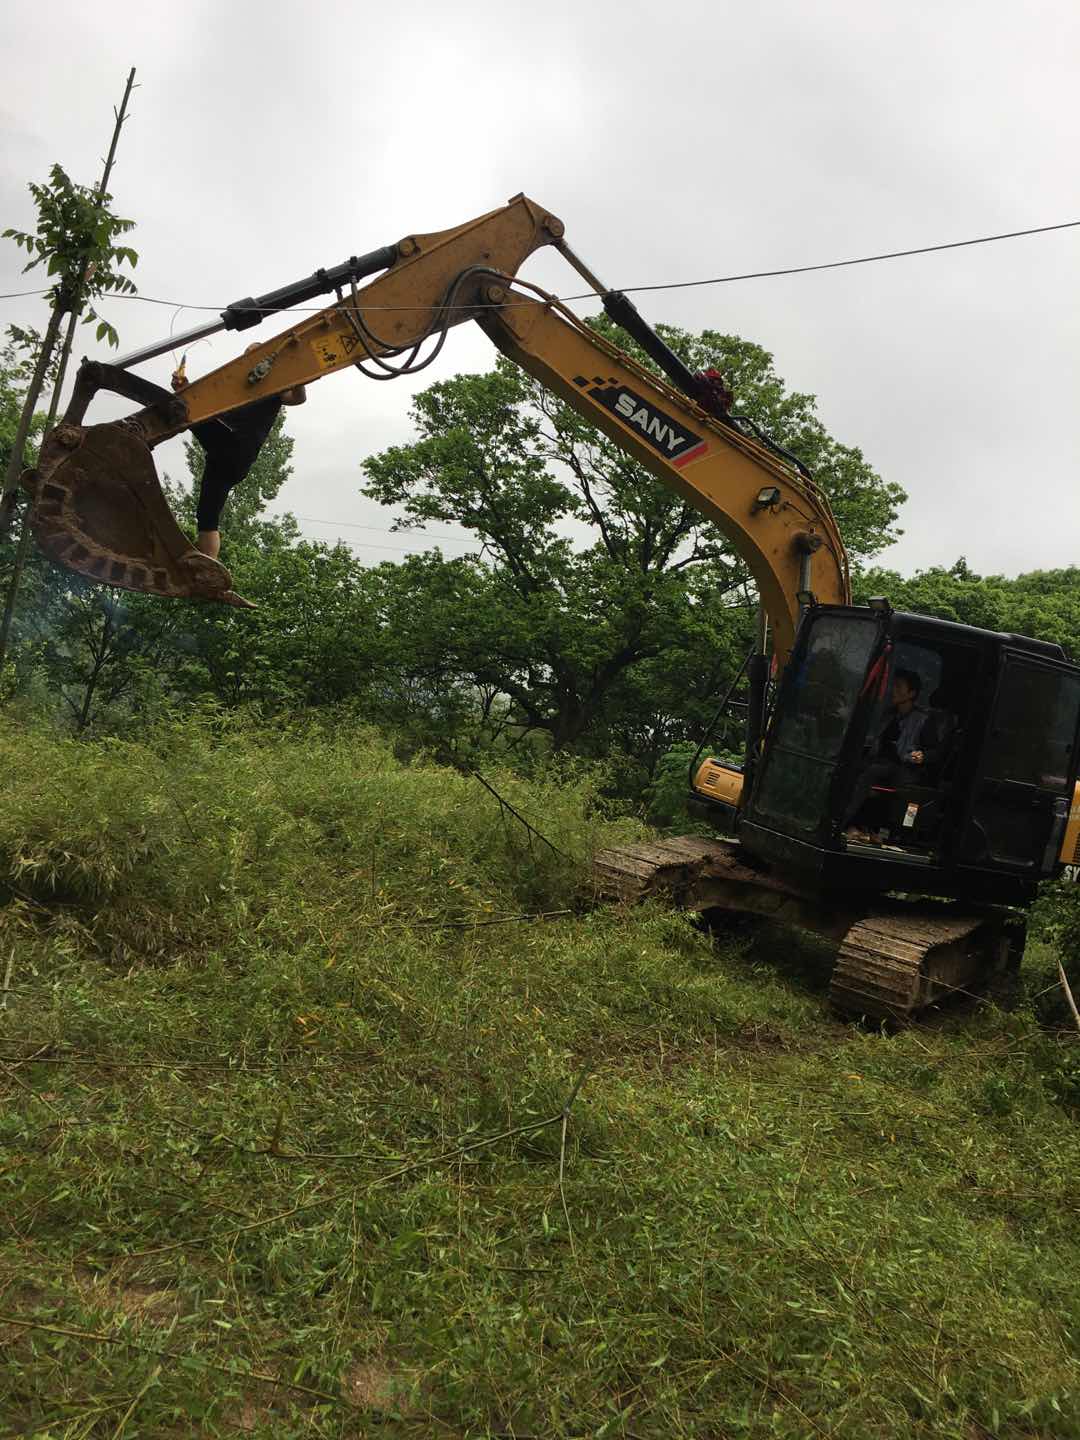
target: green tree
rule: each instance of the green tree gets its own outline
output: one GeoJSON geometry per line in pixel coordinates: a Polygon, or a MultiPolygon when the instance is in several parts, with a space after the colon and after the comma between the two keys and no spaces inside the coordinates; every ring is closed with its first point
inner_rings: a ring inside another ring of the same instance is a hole
{"type": "MultiPolygon", "coordinates": [[[[48,623],[54,598],[49,566],[40,556],[30,555],[24,577],[24,594],[27,601],[19,615],[13,617],[7,653],[0,668],[0,697],[6,698],[25,690],[41,659],[40,637],[48,623]]],[[[14,450],[33,362],[27,362],[25,348],[17,341],[9,341],[0,351],[0,470],[5,468],[14,450]]],[[[11,535],[0,527],[0,575],[11,575],[16,562],[18,545],[11,535]]],[[[31,416],[25,449],[26,457],[32,461],[37,439],[44,427],[45,416],[39,412],[31,416]]]]}
{"type": "Polygon", "coordinates": [[[873,568],[856,575],[854,585],[857,600],[864,601],[874,595],[885,595],[896,608],[996,631],[1018,633],[1060,644],[1070,658],[1080,656],[1080,567],[1029,572],[1013,578],[998,575],[982,576],[973,572],[962,556],[951,568],[931,567],[906,578],[894,571],[873,568]]]}
{"type": "MultiPolygon", "coordinates": [[[[15,447],[21,416],[24,406],[30,369],[24,351],[17,340],[9,339],[0,350],[0,466],[6,467],[15,447]]],[[[36,413],[31,416],[27,438],[32,442],[44,427],[44,414],[36,413]]]]}
{"type": "MultiPolygon", "coordinates": [[[[228,706],[255,705],[277,711],[342,702],[366,690],[371,680],[378,627],[378,608],[372,576],[347,547],[303,541],[293,516],[267,517],[265,511],[291,475],[294,440],[284,431],[285,413],[280,414],[247,477],[230,493],[222,528],[222,559],[232,571],[236,588],[258,607],[254,612],[190,603],[174,607],[183,618],[181,645],[198,669],[200,686],[228,706]]],[[[205,467],[203,448],[193,439],[185,445],[191,485],[183,488],[166,481],[167,494],[181,523],[194,530],[197,499],[205,467]]],[[[188,680],[194,681],[196,670],[187,669],[188,680]]]]}
{"type": "Polygon", "coordinates": [[[65,315],[82,316],[84,322],[97,322],[97,338],[117,346],[116,329],[95,310],[94,301],[105,295],[135,293],[135,284],[121,269],[124,264],[134,267],[139,259],[134,249],[117,241],[134,227],[133,221],[114,215],[106,185],[122,118],[121,111],[102,182],[95,190],[72,181],[60,164],[53,164],[48,184],[29,183],[37,211],[37,227],[32,233],[9,228],[2,233],[29,254],[23,273],[42,266],[50,280],[51,315],[29,380],[25,402],[3,485],[4,495],[10,494],[17,482],[33,412],[54,356],[60,325],[65,315]]]}
{"type": "MultiPolygon", "coordinates": [[[[53,392],[44,428],[50,428],[57,412],[61,390],[79,316],[98,321],[97,336],[117,345],[117,334],[109,322],[98,317],[91,302],[106,294],[133,294],[135,286],[119,267],[138,264],[135,250],[116,241],[135,224],[115,215],[110,208],[109,181],[135,77],[134,66],[129,73],[121,105],[114,113],[115,123],[101,178],[95,190],[73,183],[60,165],[53,165],[49,185],[29,185],[37,210],[37,231],[24,232],[9,228],[3,234],[30,254],[23,273],[42,265],[56,281],[49,292],[53,307],[27,388],[0,491],[0,530],[7,532],[14,514],[16,492],[38,399],[47,377],[53,375],[53,392]],[[54,352],[64,315],[70,317],[59,361],[54,363],[54,352]]],[[[25,518],[12,563],[0,623],[0,673],[5,663],[18,592],[30,548],[30,528],[25,518]]],[[[15,337],[25,342],[34,332],[14,332],[15,337]]]]}
{"type": "Polygon", "coordinates": [[[237,589],[257,605],[254,611],[191,603],[184,605],[186,642],[203,669],[205,688],[227,706],[253,705],[277,711],[331,704],[357,698],[370,686],[378,644],[377,595],[372,576],[345,545],[330,546],[299,539],[295,522],[289,516],[281,521],[262,521],[258,535],[229,539],[228,560],[237,589]]]}
{"type": "MultiPolygon", "coordinates": [[[[406,628],[408,652],[437,652],[449,677],[507,695],[514,721],[525,731],[545,731],[554,747],[605,748],[621,729],[622,744],[648,750],[652,760],[727,684],[751,603],[748,571],[719,530],[556,397],[504,360],[492,372],[442,381],[417,396],[412,411],[418,439],[365,460],[365,494],[400,510],[400,529],[453,521],[475,534],[482,544],[481,559],[444,562],[410,574],[439,596],[419,632],[406,628]]],[[[761,347],[710,332],[697,337],[663,326],[664,338],[696,369],[719,359],[735,382],[742,410],[813,467],[832,496],[856,556],[869,556],[892,538],[902,490],[881,480],[858,451],[834,441],[816,419],[812,397],[787,391],[761,347]]],[[[406,614],[425,609],[421,599],[406,614]]]]}
{"type": "Polygon", "coordinates": [[[149,597],[94,585],[56,570],[64,591],[49,613],[49,623],[41,628],[40,656],[54,690],[77,735],[96,724],[122,725],[134,714],[146,715],[160,710],[173,690],[186,657],[176,643],[183,626],[175,607],[149,597]]]}

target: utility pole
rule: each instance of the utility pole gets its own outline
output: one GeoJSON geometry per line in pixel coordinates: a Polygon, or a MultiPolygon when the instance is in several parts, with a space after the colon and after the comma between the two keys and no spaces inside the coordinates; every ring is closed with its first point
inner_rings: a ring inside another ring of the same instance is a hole
{"type": "MultiPolygon", "coordinates": [[[[46,332],[25,400],[3,484],[0,502],[0,525],[9,526],[14,512],[15,494],[24,465],[24,454],[36,404],[47,373],[64,314],[69,313],[69,321],[44,428],[47,434],[54,424],[76,329],[84,298],[83,291],[88,277],[90,261],[89,256],[82,266],[72,291],[61,287],[57,294],[46,332]]],[[[19,587],[30,545],[31,533],[28,513],[24,512],[12,573],[9,581],[0,628],[0,672],[6,659],[10,631],[19,587]]],[[[120,106],[114,109],[114,127],[101,178],[95,193],[96,203],[101,204],[106,194],[131,93],[134,87],[136,69],[131,67],[120,106]]]]}

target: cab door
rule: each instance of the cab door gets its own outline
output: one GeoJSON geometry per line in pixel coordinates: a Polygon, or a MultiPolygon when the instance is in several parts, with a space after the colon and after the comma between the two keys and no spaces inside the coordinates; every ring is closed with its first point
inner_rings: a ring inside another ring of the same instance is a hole
{"type": "Polygon", "coordinates": [[[1071,667],[1006,650],[1000,667],[990,724],[974,782],[971,802],[960,846],[961,862],[1026,874],[1034,880],[1053,871],[1064,830],[1076,775],[1078,726],[1080,722],[1080,675],[1071,667]]]}
{"type": "Polygon", "coordinates": [[[880,652],[882,632],[880,619],[870,610],[824,608],[808,618],[783,681],[760,772],[746,816],[750,821],[812,843],[825,844],[835,824],[837,779],[843,777],[852,719],[865,693],[867,669],[873,655],[880,652]]]}

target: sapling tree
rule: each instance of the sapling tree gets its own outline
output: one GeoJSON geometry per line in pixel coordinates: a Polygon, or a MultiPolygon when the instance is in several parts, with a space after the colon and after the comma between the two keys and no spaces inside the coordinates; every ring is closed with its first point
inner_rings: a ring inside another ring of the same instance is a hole
{"type": "MultiPolygon", "coordinates": [[[[38,401],[49,374],[55,368],[53,392],[45,427],[49,428],[55,418],[77,320],[97,324],[97,338],[115,347],[119,341],[114,327],[97,313],[95,302],[105,295],[134,294],[136,286],[121,267],[135,268],[138,258],[136,251],[120,241],[135,224],[113,213],[108,185],[135,75],[132,67],[115,120],[110,146],[99,184],[93,189],[72,181],[60,164],[53,164],[48,183],[28,185],[37,211],[37,229],[26,232],[9,227],[2,234],[28,253],[24,273],[42,267],[51,281],[46,291],[51,301],[50,317],[33,366],[0,491],[0,526],[7,529],[13,516],[15,496],[38,401]],[[59,362],[54,358],[64,316],[70,319],[59,362]]],[[[29,528],[24,522],[6,595],[0,630],[0,670],[4,664],[18,587],[29,546],[29,528]]],[[[26,331],[12,337],[25,342],[26,331]]]]}

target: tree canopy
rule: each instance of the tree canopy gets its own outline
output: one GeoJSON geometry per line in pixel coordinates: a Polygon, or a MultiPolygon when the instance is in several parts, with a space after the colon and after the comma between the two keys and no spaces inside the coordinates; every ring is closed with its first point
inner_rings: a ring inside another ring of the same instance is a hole
{"type": "MultiPolygon", "coordinates": [[[[230,499],[223,529],[223,558],[258,610],[244,611],[143,597],[87,584],[39,559],[33,561],[31,601],[21,610],[5,690],[36,698],[78,731],[129,728],[132,720],[204,702],[282,713],[335,705],[393,731],[405,748],[427,747],[453,760],[494,744],[523,758],[552,747],[590,756],[615,756],[623,793],[641,795],[668,751],[696,745],[751,644],[754,598],[745,567],[717,529],[518,369],[501,360],[486,374],[458,376],[428,387],[413,400],[414,440],[366,459],[364,490],[394,511],[396,526],[410,531],[453,521],[476,539],[476,554],[450,558],[436,550],[369,567],[347,546],[307,541],[292,517],[266,514],[292,475],[295,453],[281,416],[251,473],[230,499]]],[[[1080,619],[1080,568],[1034,573],[1014,578],[975,575],[964,562],[907,576],[873,567],[874,556],[894,537],[903,493],[820,425],[810,396],[787,390],[762,348],[737,338],[664,329],[665,337],[693,367],[719,362],[735,386],[738,408],[809,464],[831,496],[854,557],[857,599],[883,593],[898,607],[1056,640],[1072,653],[1080,619]]],[[[15,351],[0,362],[0,447],[9,444],[27,377],[15,351]]],[[[180,522],[192,529],[203,451],[189,442],[187,484],[166,484],[180,522]]]]}
{"type": "Polygon", "coordinates": [[[886,595],[893,607],[991,630],[1026,635],[1060,644],[1070,659],[1080,658],[1080,567],[1030,572],[1011,578],[998,575],[982,576],[973,572],[962,556],[951,568],[932,567],[905,578],[895,571],[872,568],[861,573],[856,580],[856,600],[863,601],[873,595],[886,595]]]}
{"type": "MultiPolygon", "coordinates": [[[[751,598],[747,568],[718,528],[585,421],[577,412],[509,362],[501,359],[491,372],[438,382],[416,397],[411,411],[418,438],[365,460],[365,494],[397,509],[399,529],[453,521],[474,534],[481,548],[477,558],[443,562],[443,602],[427,619],[427,636],[473,684],[496,687],[509,698],[515,722],[525,730],[545,731],[556,747],[666,743],[702,720],[702,711],[727,682],[746,635],[751,598]]],[[[711,331],[697,335],[661,326],[664,338],[693,369],[719,363],[737,391],[739,409],[812,468],[832,499],[855,558],[869,558],[893,538],[902,491],[879,477],[859,451],[838,442],[820,425],[812,396],[787,390],[762,347],[711,331]]],[[[595,329],[625,342],[605,319],[595,329]]]]}

